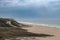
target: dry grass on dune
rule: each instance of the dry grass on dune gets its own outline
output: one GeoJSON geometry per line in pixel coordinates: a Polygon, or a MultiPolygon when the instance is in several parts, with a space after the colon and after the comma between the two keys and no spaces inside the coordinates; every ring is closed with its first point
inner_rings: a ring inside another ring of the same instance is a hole
{"type": "Polygon", "coordinates": [[[0,27],[0,39],[10,38],[23,37],[43,37],[52,36],[54,35],[43,34],[39,34],[28,32],[27,31],[27,30],[16,27],[9,27],[11,28],[5,27],[0,27]]]}

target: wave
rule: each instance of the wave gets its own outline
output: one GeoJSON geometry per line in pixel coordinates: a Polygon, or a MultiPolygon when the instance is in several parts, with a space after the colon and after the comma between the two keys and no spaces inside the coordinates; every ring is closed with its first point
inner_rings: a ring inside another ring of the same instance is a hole
{"type": "Polygon", "coordinates": [[[28,25],[33,25],[44,26],[53,27],[60,28],[60,25],[59,25],[47,24],[38,23],[32,22],[25,22],[21,21],[18,23],[20,23],[28,25]]]}

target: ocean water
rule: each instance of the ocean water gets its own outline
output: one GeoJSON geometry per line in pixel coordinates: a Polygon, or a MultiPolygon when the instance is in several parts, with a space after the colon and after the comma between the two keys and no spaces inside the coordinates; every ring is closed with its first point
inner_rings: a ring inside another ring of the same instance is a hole
{"type": "Polygon", "coordinates": [[[35,23],[33,24],[44,26],[53,27],[60,28],[60,25],[56,24],[52,24],[51,22],[51,24],[45,23],[35,23]]]}
{"type": "Polygon", "coordinates": [[[30,22],[36,25],[46,26],[51,27],[53,27],[60,28],[60,23],[56,21],[54,22],[48,21],[50,22],[30,22]]]}
{"type": "Polygon", "coordinates": [[[60,20],[35,20],[33,21],[20,21],[20,23],[28,24],[39,25],[44,26],[53,27],[60,28],[60,20]]]}

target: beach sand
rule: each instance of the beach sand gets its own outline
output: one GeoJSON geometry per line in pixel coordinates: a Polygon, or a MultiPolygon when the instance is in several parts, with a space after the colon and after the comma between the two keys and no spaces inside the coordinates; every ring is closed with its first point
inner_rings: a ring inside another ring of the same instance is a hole
{"type": "Polygon", "coordinates": [[[36,37],[36,40],[60,40],[60,28],[50,27],[44,26],[40,26],[34,25],[31,27],[26,28],[28,27],[23,28],[25,27],[22,28],[25,29],[27,29],[28,33],[29,32],[40,34],[44,34],[55,35],[50,37],[49,36],[43,37],[36,37]]]}

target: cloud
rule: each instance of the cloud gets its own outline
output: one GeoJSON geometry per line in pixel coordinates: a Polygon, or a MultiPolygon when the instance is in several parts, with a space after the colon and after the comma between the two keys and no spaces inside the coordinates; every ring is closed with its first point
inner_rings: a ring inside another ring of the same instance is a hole
{"type": "Polygon", "coordinates": [[[55,0],[0,0],[0,6],[3,7],[14,7],[18,6],[16,7],[20,6],[18,7],[23,6],[33,6],[31,5],[36,6],[45,5],[49,4],[48,3],[52,1],[57,1],[55,0]]]}
{"type": "Polygon", "coordinates": [[[3,13],[4,15],[2,16],[7,16],[4,14],[11,14],[12,15],[13,13],[14,17],[16,17],[14,16],[19,17],[32,18],[47,18],[51,17],[49,18],[58,17],[56,18],[60,17],[60,0],[0,0],[0,15],[3,13]],[[5,8],[1,8],[2,7],[7,7],[5,8]],[[11,8],[10,9],[10,7],[11,7],[11,8]]]}

